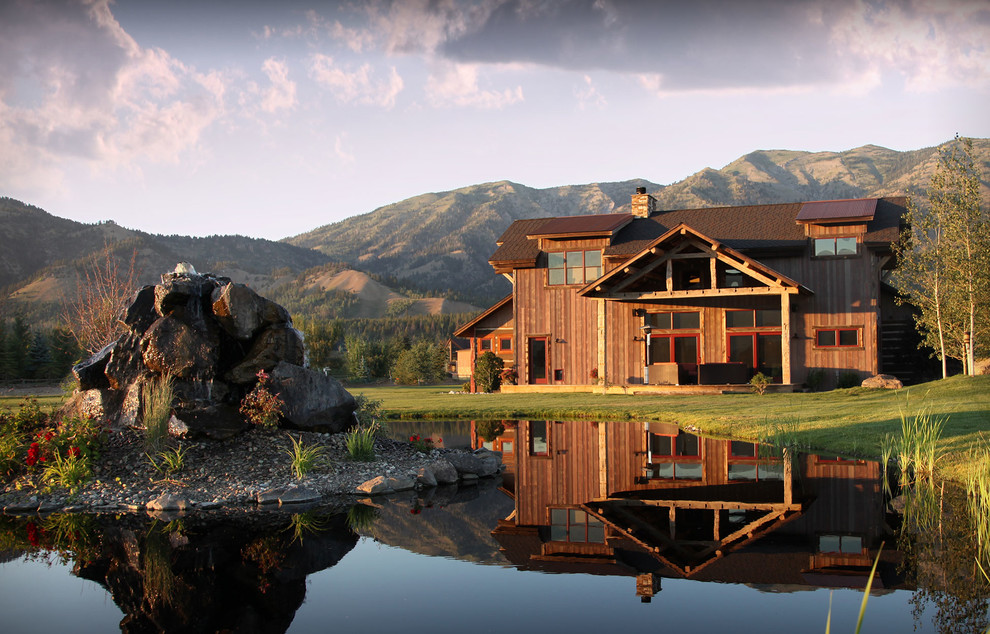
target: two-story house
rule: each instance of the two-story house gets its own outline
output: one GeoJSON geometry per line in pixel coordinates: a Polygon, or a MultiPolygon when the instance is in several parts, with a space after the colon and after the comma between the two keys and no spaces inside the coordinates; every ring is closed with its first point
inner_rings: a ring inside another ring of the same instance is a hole
{"type": "Polygon", "coordinates": [[[891,245],[898,238],[907,199],[898,197],[659,211],[654,198],[641,189],[633,196],[631,213],[516,220],[500,237],[489,264],[512,282],[512,294],[454,333],[471,340],[472,358],[491,349],[517,370],[519,387],[506,389],[574,389],[578,386],[725,385],[746,383],[758,371],[786,389],[810,381],[833,386],[842,374],[864,377],[880,372],[881,329],[886,322],[904,322],[883,279],[893,266],[891,245]]]}

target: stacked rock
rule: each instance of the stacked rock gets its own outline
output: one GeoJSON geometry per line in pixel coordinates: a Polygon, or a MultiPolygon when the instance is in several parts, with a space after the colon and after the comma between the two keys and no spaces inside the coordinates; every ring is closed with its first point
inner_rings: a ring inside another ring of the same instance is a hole
{"type": "Polygon", "coordinates": [[[175,395],[171,431],[176,434],[226,438],[246,429],[248,424],[238,410],[241,400],[257,384],[259,371],[270,373],[269,389],[279,394],[284,404],[280,424],[292,428],[333,433],[346,430],[354,421],[355,400],[335,379],[306,367],[303,335],[295,329],[284,307],[225,277],[196,273],[192,266],[181,262],[175,272],[163,274],[160,284],[137,289],[120,314],[127,332],[85,361],[72,368],[80,387],[68,406],[87,416],[108,419],[113,425],[140,427],[144,386],[166,375],[172,378],[175,395]]]}

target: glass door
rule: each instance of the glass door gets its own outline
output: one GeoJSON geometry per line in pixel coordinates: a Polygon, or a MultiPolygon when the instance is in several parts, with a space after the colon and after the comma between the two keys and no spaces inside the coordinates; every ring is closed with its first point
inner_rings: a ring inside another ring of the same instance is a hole
{"type": "Polygon", "coordinates": [[[528,339],[529,381],[530,384],[544,384],[548,383],[548,337],[536,337],[528,339]]]}

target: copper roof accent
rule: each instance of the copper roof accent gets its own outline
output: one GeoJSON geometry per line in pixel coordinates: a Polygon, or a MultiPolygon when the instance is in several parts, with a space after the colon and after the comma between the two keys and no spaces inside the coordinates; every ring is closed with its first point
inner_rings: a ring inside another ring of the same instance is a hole
{"type": "MultiPolygon", "coordinates": [[[[704,208],[664,211],[645,219],[635,218],[620,228],[604,251],[604,256],[616,258],[630,257],[639,253],[672,228],[684,224],[711,239],[741,252],[789,249],[804,249],[808,242],[803,225],[797,223],[797,217],[805,203],[791,203],[704,208]]],[[[499,239],[499,247],[488,261],[496,268],[510,266],[535,266],[539,254],[538,241],[528,239],[528,235],[538,235],[545,231],[545,224],[557,219],[544,218],[515,221],[499,239]]],[[[902,216],[906,211],[907,197],[877,198],[874,217],[866,223],[866,234],[862,237],[865,244],[877,247],[885,247],[898,240],[902,216]]]]}
{"type": "Polygon", "coordinates": [[[877,205],[877,199],[872,198],[868,199],[855,199],[807,202],[803,204],[796,218],[798,223],[833,223],[853,221],[867,222],[873,219],[877,205]]]}
{"type": "Polygon", "coordinates": [[[545,237],[579,237],[610,236],[630,222],[635,217],[631,214],[623,213],[616,214],[602,214],[571,216],[553,218],[537,230],[528,234],[529,239],[545,237]]]}

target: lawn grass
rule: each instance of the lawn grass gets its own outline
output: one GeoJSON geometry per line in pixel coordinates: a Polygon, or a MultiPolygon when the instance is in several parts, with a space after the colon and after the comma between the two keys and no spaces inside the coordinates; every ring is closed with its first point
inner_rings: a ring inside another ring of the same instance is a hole
{"type": "Polygon", "coordinates": [[[64,395],[57,395],[33,396],[0,396],[0,410],[14,410],[19,409],[22,403],[27,399],[31,399],[37,401],[38,405],[44,410],[51,408],[56,408],[63,404],[66,399],[64,395]]]}
{"type": "MultiPolygon", "coordinates": [[[[822,452],[878,458],[882,438],[888,434],[900,435],[902,413],[910,417],[923,412],[946,419],[938,449],[944,454],[938,465],[943,476],[960,481],[970,447],[990,447],[990,376],[969,377],[959,376],[897,390],[854,388],[820,393],[695,395],[607,395],[587,393],[509,394],[478,394],[450,393],[454,386],[347,386],[350,393],[381,401],[388,418],[441,420],[458,419],[591,420],[627,420],[671,422],[694,427],[706,434],[755,440],[769,436],[783,425],[801,447],[822,452]]],[[[38,397],[41,407],[57,406],[64,400],[61,396],[38,397]]],[[[24,398],[1,397],[0,408],[17,408],[24,398]]]]}
{"type": "Polygon", "coordinates": [[[856,388],[817,393],[696,395],[607,395],[584,393],[552,394],[450,394],[451,386],[392,387],[349,386],[349,391],[381,401],[390,418],[413,419],[629,420],[670,422],[695,427],[705,434],[750,439],[766,438],[783,425],[800,446],[813,450],[879,458],[881,439],[887,434],[901,434],[901,413],[911,417],[923,411],[946,419],[939,446],[944,455],[939,464],[942,475],[958,480],[969,447],[990,445],[990,376],[970,377],[959,376],[893,391],[856,388]]]}

